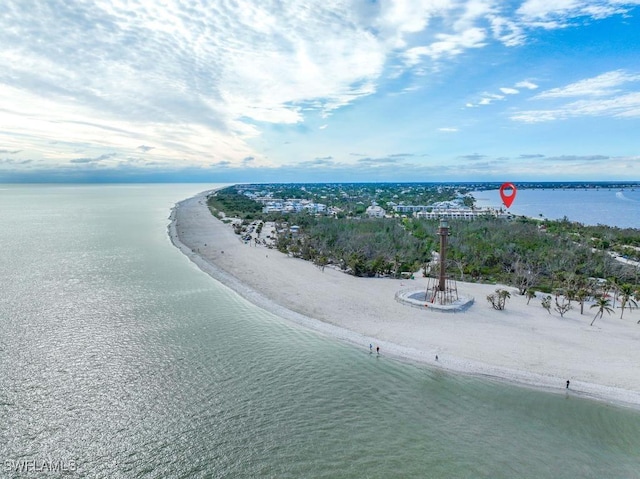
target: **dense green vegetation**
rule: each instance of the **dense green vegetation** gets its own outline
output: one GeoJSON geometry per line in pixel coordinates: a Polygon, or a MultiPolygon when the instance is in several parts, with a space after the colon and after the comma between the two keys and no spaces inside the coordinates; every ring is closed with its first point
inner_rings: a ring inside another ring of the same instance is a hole
{"type": "Polygon", "coordinates": [[[279,235],[277,243],[278,249],[320,264],[334,264],[358,276],[370,276],[388,274],[397,274],[402,271],[415,271],[431,257],[431,250],[425,242],[407,233],[400,222],[390,219],[346,219],[340,220],[329,217],[317,217],[306,214],[293,215],[290,221],[301,227],[304,236],[279,235]]]}
{"type": "MultiPolygon", "coordinates": [[[[523,292],[531,286],[544,291],[551,291],[564,283],[569,276],[584,277],[617,278],[622,282],[637,282],[637,270],[618,263],[606,251],[592,249],[589,241],[581,244],[573,234],[550,233],[539,230],[539,222],[525,218],[508,221],[492,218],[479,218],[473,221],[450,221],[448,264],[449,274],[459,280],[506,282],[522,288],[523,292]]],[[[301,214],[289,216],[290,223],[301,227],[302,235],[279,235],[277,245],[278,249],[312,261],[335,264],[359,276],[395,274],[401,271],[415,271],[433,258],[431,252],[438,249],[438,222],[434,220],[398,219],[394,218],[337,220],[332,218],[301,214]]]]}
{"type": "Polygon", "coordinates": [[[209,207],[212,212],[224,212],[226,216],[237,217],[245,219],[252,219],[260,215],[262,211],[262,205],[244,195],[238,193],[235,188],[225,188],[208,197],[207,202],[209,207]]]}

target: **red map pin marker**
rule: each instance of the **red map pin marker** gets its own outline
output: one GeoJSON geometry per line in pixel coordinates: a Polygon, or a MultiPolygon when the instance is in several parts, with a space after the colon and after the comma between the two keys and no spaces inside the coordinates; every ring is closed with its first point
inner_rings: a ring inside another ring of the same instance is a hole
{"type": "Polygon", "coordinates": [[[516,196],[516,187],[511,183],[506,183],[502,184],[499,190],[502,201],[508,209],[512,204],[516,196]],[[511,189],[511,192],[507,191],[511,189]]]}

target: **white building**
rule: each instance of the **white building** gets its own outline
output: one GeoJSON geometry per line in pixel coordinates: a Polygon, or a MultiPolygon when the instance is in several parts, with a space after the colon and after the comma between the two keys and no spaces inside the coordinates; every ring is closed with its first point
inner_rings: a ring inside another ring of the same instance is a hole
{"type": "Polygon", "coordinates": [[[370,217],[375,217],[379,218],[384,217],[386,213],[384,209],[381,207],[377,205],[371,205],[373,206],[369,206],[366,210],[366,214],[370,217]]]}
{"type": "Polygon", "coordinates": [[[510,218],[511,214],[491,208],[482,208],[478,209],[464,208],[435,208],[430,211],[419,211],[414,213],[415,218],[428,219],[438,219],[442,218],[451,219],[461,219],[470,220],[484,216],[490,216],[498,218],[510,218]]]}
{"type": "Polygon", "coordinates": [[[426,211],[433,208],[432,206],[420,205],[394,205],[393,208],[395,212],[402,213],[413,213],[421,211],[426,211]]]}

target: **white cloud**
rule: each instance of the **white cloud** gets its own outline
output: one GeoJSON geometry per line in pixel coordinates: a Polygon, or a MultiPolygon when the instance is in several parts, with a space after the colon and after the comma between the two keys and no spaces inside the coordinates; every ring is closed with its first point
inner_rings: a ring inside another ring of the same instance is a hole
{"type": "Polygon", "coordinates": [[[434,60],[438,60],[444,57],[449,57],[459,55],[467,49],[474,48],[479,48],[485,46],[486,34],[485,30],[480,28],[471,28],[458,34],[438,34],[435,41],[429,45],[411,48],[405,52],[406,61],[407,65],[411,66],[419,64],[422,57],[428,57],[434,60]]]}
{"type": "Polygon", "coordinates": [[[640,92],[635,92],[605,99],[595,98],[571,102],[555,109],[537,110],[532,110],[520,112],[511,116],[512,120],[528,123],[536,123],[557,120],[565,120],[571,118],[585,116],[605,116],[619,118],[640,118],[640,92]]]}
{"type": "Polygon", "coordinates": [[[503,100],[509,95],[515,95],[520,93],[520,90],[517,88],[536,89],[538,85],[526,80],[519,82],[515,85],[518,88],[508,87],[499,87],[500,94],[486,92],[482,94],[482,97],[477,104],[469,103],[465,105],[468,108],[490,105],[492,103],[497,100],[503,100]]]}
{"type": "Polygon", "coordinates": [[[638,2],[630,1],[583,0],[526,0],[516,12],[522,17],[525,22],[544,21],[554,19],[559,20],[555,28],[564,26],[564,21],[573,17],[590,17],[596,19],[602,19],[613,15],[626,13],[628,8],[622,5],[632,5],[638,2]]]}
{"type": "Polygon", "coordinates": [[[511,115],[512,120],[528,123],[535,123],[587,116],[622,118],[640,118],[640,92],[634,91],[623,91],[622,87],[629,83],[640,82],[640,74],[635,74],[620,70],[616,70],[569,84],[565,86],[544,91],[532,98],[534,100],[553,100],[577,97],[581,99],[550,108],[522,111],[511,115]]]}
{"type": "Polygon", "coordinates": [[[13,138],[12,144],[37,152],[37,156],[55,161],[68,160],[70,152],[79,147],[90,150],[118,148],[124,153],[135,154],[140,152],[139,147],[141,143],[154,143],[154,148],[145,154],[155,160],[175,160],[177,154],[193,163],[203,156],[238,158],[250,155],[251,151],[244,142],[245,136],[229,132],[217,132],[214,146],[209,128],[201,124],[184,122],[178,125],[162,122],[131,120],[103,112],[99,117],[92,108],[75,102],[44,98],[36,94],[0,84],[0,98],[11,98],[11,103],[3,101],[5,108],[0,109],[0,123],[3,133],[13,138]]]}
{"type": "Polygon", "coordinates": [[[589,96],[607,96],[619,92],[619,87],[626,83],[635,82],[640,81],[640,74],[630,74],[622,70],[617,70],[602,74],[596,77],[585,79],[560,88],[556,88],[542,92],[534,98],[538,99],[589,96]]]}
{"type": "Polygon", "coordinates": [[[524,17],[537,19],[542,18],[546,18],[553,14],[568,12],[578,7],[580,3],[578,0],[526,0],[516,12],[524,17]]]}
{"type": "Polygon", "coordinates": [[[516,46],[524,43],[526,36],[523,28],[515,22],[503,17],[495,15],[489,15],[488,18],[489,19],[493,36],[507,46],[516,46]]]}
{"type": "Polygon", "coordinates": [[[488,105],[492,103],[497,100],[502,100],[506,97],[504,95],[488,93],[484,93],[482,98],[481,99],[478,104],[481,105],[488,105]]]}
{"type": "Polygon", "coordinates": [[[438,128],[438,131],[445,132],[450,132],[448,133],[457,132],[460,130],[458,128],[450,127],[441,127],[443,128],[438,128]]]}
{"type": "MultiPolygon", "coordinates": [[[[434,1],[422,0],[422,4],[433,6],[429,13],[430,20],[435,19],[439,21],[439,31],[430,31],[425,22],[423,31],[427,34],[428,41],[422,43],[422,45],[408,46],[402,54],[408,67],[413,67],[422,63],[424,58],[428,59],[431,63],[459,55],[468,49],[484,47],[487,43],[488,35],[486,25],[488,19],[498,17],[494,14],[498,9],[499,3],[495,0],[434,1]]],[[[501,27],[501,35],[507,36],[511,34],[505,31],[510,27],[506,24],[501,27]]]]}
{"type": "Polygon", "coordinates": [[[456,15],[453,25],[454,30],[459,32],[468,30],[476,26],[479,20],[483,19],[492,14],[496,11],[496,0],[469,0],[462,3],[462,9],[460,13],[456,15]]]}
{"type": "Polygon", "coordinates": [[[372,19],[373,24],[384,36],[388,37],[389,41],[394,48],[401,48],[406,46],[405,34],[409,34],[421,32],[427,27],[431,18],[441,15],[451,9],[454,2],[450,0],[435,0],[431,1],[425,0],[420,1],[406,0],[395,0],[397,1],[379,2],[379,11],[372,19]]]}
{"type": "Polygon", "coordinates": [[[538,85],[527,80],[516,83],[515,86],[517,88],[526,88],[532,90],[537,89],[538,85]]]}
{"type": "Polygon", "coordinates": [[[342,0],[288,1],[274,9],[268,4],[245,0],[234,2],[192,3],[170,0],[158,4],[141,0],[127,2],[99,0],[90,5],[81,3],[63,8],[45,5],[36,20],[23,2],[7,0],[7,14],[0,21],[0,69],[10,73],[0,79],[8,89],[16,89],[34,105],[46,98],[56,113],[54,119],[33,110],[36,120],[29,123],[14,95],[0,96],[1,103],[13,113],[4,116],[9,125],[21,124],[29,133],[21,148],[38,138],[116,146],[127,149],[142,142],[158,145],[148,156],[179,157],[202,163],[218,158],[237,162],[247,156],[265,159],[249,147],[247,141],[261,133],[260,123],[292,124],[301,122],[314,110],[325,117],[335,110],[374,93],[385,68],[392,68],[394,55],[406,56],[408,64],[417,66],[425,58],[432,60],[448,58],[486,44],[487,32],[476,24],[495,10],[495,0],[435,0],[358,3],[342,0]],[[441,25],[426,46],[410,44],[409,36],[425,31],[436,17],[441,25]],[[116,134],[100,134],[105,130],[120,132],[116,134]]]}
{"type": "MultiPolygon", "coordinates": [[[[290,0],[276,4],[246,0],[230,2],[202,2],[130,0],[97,0],[90,2],[40,2],[37,11],[23,0],[4,0],[0,26],[0,128],[7,140],[3,146],[30,151],[33,157],[56,162],[71,158],[73,150],[86,149],[81,157],[96,158],[111,151],[118,151],[117,158],[139,158],[141,145],[154,145],[143,156],[149,161],[206,164],[228,161],[237,166],[248,156],[267,166],[271,161],[252,146],[266,124],[297,124],[312,116],[325,118],[338,109],[379,92],[381,81],[395,76],[397,91],[408,92],[427,83],[422,79],[439,65],[471,49],[477,49],[497,41],[509,46],[521,45],[534,28],[557,28],[578,15],[599,18],[621,12],[640,1],[604,0],[526,0],[514,15],[514,5],[496,0],[388,0],[365,2],[350,0],[290,0]],[[402,75],[409,68],[416,83],[406,82],[402,75]]],[[[616,92],[615,79],[600,78],[600,87],[594,79],[539,94],[541,98],[578,96],[578,91],[616,92]]],[[[485,105],[538,85],[527,81],[499,89],[502,95],[485,93],[467,107],[485,105]]],[[[633,109],[619,109],[618,116],[633,115],[633,109]]],[[[617,82],[626,75],[618,71],[617,82]]]]}
{"type": "MultiPolygon", "coordinates": [[[[62,8],[45,7],[36,20],[23,2],[14,2],[0,21],[0,69],[6,73],[0,77],[7,90],[17,90],[34,105],[45,100],[55,107],[55,122],[36,108],[31,122],[14,94],[0,96],[0,104],[13,112],[7,126],[21,124],[30,135],[49,138],[61,135],[67,141],[109,141],[128,148],[127,134],[103,136],[96,131],[126,124],[126,130],[139,141],[168,146],[167,154],[204,162],[212,156],[238,160],[252,153],[244,142],[261,131],[254,122],[293,123],[304,121],[304,105],[313,105],[313,109],[326,113],[373,93],[391,47],[387,38],[374,35],[361,18],[368,13],[341,1],[290,1],[271,11],[267,5],[247,0],[230,3],[213,2],[207,5],[170,0],[159,4],[137,1],[127,3],[99,1],[94,5],[79,4],[62,8]],[[79,108],[83,119],[101,118],[94,134],[87,124],[71,128],[79,108]],[[191,135],[178,139],[185,129],[199,131],[206,142],[186,143],[191,135]],[[164,131],[163,138],[153,136],[153,131],[164,131]]],[[[397,19],[395,35],[418,28],[413,14],[397,19]]]]}

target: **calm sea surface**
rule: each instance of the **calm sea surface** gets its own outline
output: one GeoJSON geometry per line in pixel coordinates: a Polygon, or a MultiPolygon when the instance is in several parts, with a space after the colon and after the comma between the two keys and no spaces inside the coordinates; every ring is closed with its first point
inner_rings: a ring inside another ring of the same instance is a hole
{"type": "Polygon", "coordinates": [[[0,477],[60,477],[56,474],[19,473],[10,471],[23,460],[75,466],[66,477],[134,478],[268,477],[277,478],[407,478],[640,478],[640,413],[595,402],[449,374],[368,354],[368,344],[359,349],[301,328],[257,308],[197,269],[169,242],[166,230],[171,205],[213,185],[148,185],[142,186],[0,186],[0,246],[0,477]]]}
{"type": "MultiPolygon", "coordinates": [[[[599,224],[622,227],[640,228],[640,188],[620,190],[599,188],[586,190],[574,189],[518,189],[513,204],[508,210],[517,215],[523,215],[533,217],[543,217],[551,219],[560,219],[566,216],[572,221],[576,221],[588,225],[595,225],[599,224]]],[[[498,190],[476,192],[477,206],[491,206],[498,207],[503,206],[498,190]]]]}

